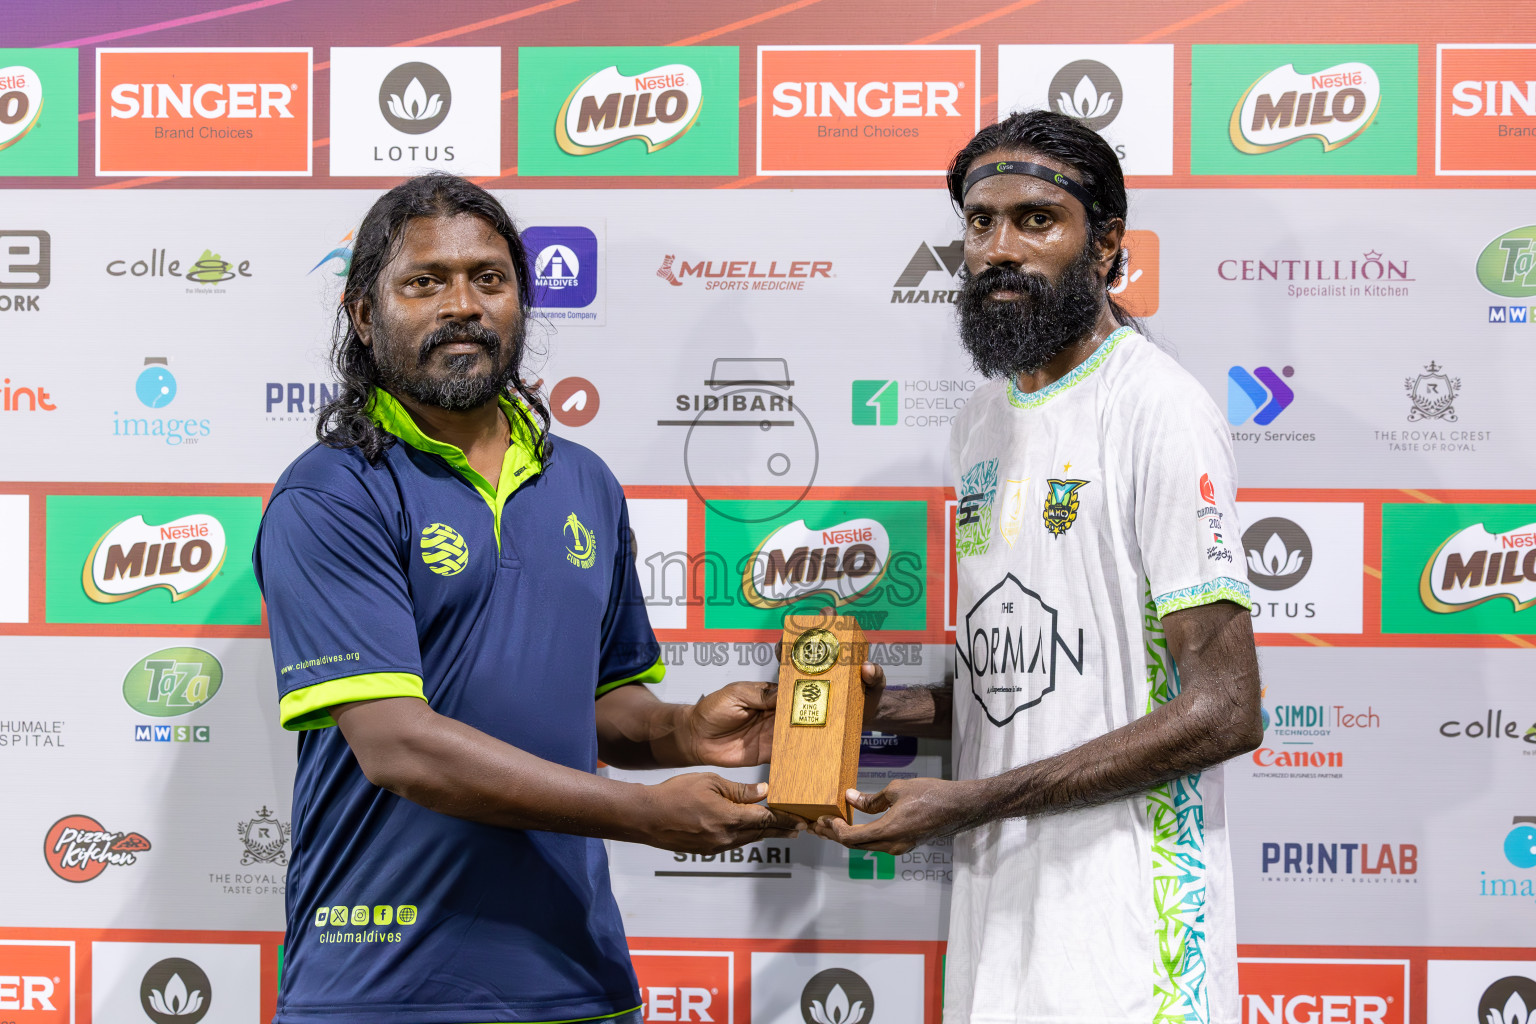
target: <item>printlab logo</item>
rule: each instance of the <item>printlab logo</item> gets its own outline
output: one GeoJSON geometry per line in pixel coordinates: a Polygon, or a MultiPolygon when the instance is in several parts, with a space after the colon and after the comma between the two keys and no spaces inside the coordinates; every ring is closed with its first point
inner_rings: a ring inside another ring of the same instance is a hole
{"type": "Polygon", "coordinates": [[[1245,531],[1242,538],[1250,582],[1266,591],[1283,591],[1294,587],[1304,579],[1312,565],[1312,543],[1306,532],[1296,523],[1286,518],[1270,517],[1256,522],[1245,531]]]}
{"type": "Polygon", "coordinates": [[[20,49],[0,48],[0,176],[75,176],[78,172],[78,49],[20,49]]]}
{"type": "Polygon", "coordinates": [[[407,134],[417,135],[432,131],[446,119],[452,100],[451,88],[447,78],[434,66],[420,62],[408,62],[397,67],[384,77],[379,89],[378,99],[380,112],[392,127],[407,134]]]}
{"type": "Polygon", "coordinates": [[[0,229],[0,312],[40,312],[40,297],[36,295],[9,295],[6,291],[30,291],[46,289],[51,281],[51,237],[48,232],[37,229],[0,229]]]}
{"type": "Polygon", "coordinates": [[[858,973],[842,968],[831,968],[818,973],[807,982],[800,996],[800,1007],[804,1024],[873,1024],[875,1002],[871,987],[858,973]]]}
{"type": "Polygon", "coordinates": [[[267,421],[301,421],[310,424],[321,407],[337,398],[342,386],[337,382],[265,382],[265,412],[267,421]]]}
{"type": "Polygon", "coordinates": [[[1436,363],[1431,361],[1419,375],[1405,379],[1405,389],[1412,405],[1407,416],[1409,422],[1431,419],[1439,419],[1455,423],[1457,419],[1454,402],[1461,387],[1461,379],[1448,377],[1436,363]]]}
{"type": "Polygon", "coordinates": [[[1477,1024],[1526,1024],[1536,1017],[1536,981],[1520,975],[1512,975],[1497,980],[1488,987],[1479,999],[1477,1024]]]}
{"type": "Polygon", "coordinates": [[[97,819],[84,815],[68,815],[54,823],[45,835],[43,852],[48,866],[59,877],[70,882],[87,882],[97,877],[109,866],[130,866],[136,863],[138,855],[151,850],[150,841],[140,833],[107,831],[97,819]]]}
{"type": "Polygon", "coordinates": [[[891,303],[955,303],[960,296],[961,275],[964,265],[964,239],[957,239],[947,244],[935,245],[921,241],[893,285],[891,303]],[[945,287],[929,290],[929,274],[942,273],[941,283],[945,287]]]}
{"type": "Polygon", "coordinates": [[[140,1001],[144,1012],[154,1024],[198,1024],[212,1008],[212,987],[206,972],[192,961],[182,958],[166,958],[152,965],[142,979],[140,987],[140,1001]]]}
{"type": "Polygon", "coordinates": [[[546,319],[602,324],[604,312],[600,304],[594,307],[600,289],[599,242],[597,235],[589,228],[581,226],[533,226],[524,230],[522,237],[528,255],[533,287],[532,305],[546,319]]]}
{"type": "Polygon", "coordinates": [[[1010,574],[980,597],[965,618],[963,634],[957,636],[957,656],[969,675],[972,691],[993,726],[1007,726],[1019,712],[1035,706],[1057,687],[1058,651],[1081,677],[1083,670],[1084,631],[1078,628],[1075,653],[1058,628],[1058,611],[1010,574]]]}
{"type": "Polygon", "coordinates": [[[125,702],[140,714],[157,718],[177,717],[199,709],[215,696],[221,687],[223,679],[222,665],[214,655],[204,650],[188,647],[174,647],[156,651],[135,663],[123,678],[122,691],[125,702]]]}
{"type": "Polygon", "coordinates": [[[1252,371],[1240,366],[1232,366],[1228,372],[1227,418],[1230,425],[1238,426],[1250,421],[1260,426],[1268,426],[1295,400],[1295,392],[1280,378],[1293,376],[1294,368],[1285,365],[1278,374],[1268,366],[1257,366],[1252,371]]]}
{"type": "Polygon", "coordinates": [[[331,175],[392,176],[434,168],[460,174],[500,174],[500,51],[498,47],[399,48],[385,47],[335,47],[331,49],[331,175]]]}
{"type": "Polygon", "coordinates": [[[1536,175],[1536,45],[1516,43],[1500,44],[1442,44],[1437,45],[1436,173],[1444,175],[1536,175]]]}
{"type": "Polygon", "coordinates": [[[243,867],[261,863],[286,865],[288,861],[287,849],[291,833],[291,825],[279,820],[276,814],[263,805],[253,818],[237,823],[237,833],[245,848],[240,862],[243,867]]]}

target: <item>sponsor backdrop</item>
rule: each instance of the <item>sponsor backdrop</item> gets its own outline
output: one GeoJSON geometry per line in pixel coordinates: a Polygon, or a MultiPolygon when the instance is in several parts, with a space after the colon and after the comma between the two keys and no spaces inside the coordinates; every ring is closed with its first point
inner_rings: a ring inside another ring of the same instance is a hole
{"type": "MultiPolygon", "coordinates": [[[[961,229],[938,178],[955,146],[1001,113],[1041,105],[1084,119],[1111,141],[1134,190],[1123,300],[1225,409],[1241,475],[1236,547],[1252,581],[1264,679],[1265,741],[1228,772],[1245,1022],[1513,1023],[1536,1008],[1536,704],[1536,467],[1523,426],[1536,334],[1536,47],[1536,8],[1468,2],[1452,18],[1418,5],[1233,2],[1074,5],[1058,0],[680,2],[641,9],[620,0],[394,3],[356,10],[315,0],[92,2],[12,2],[0,62],[0,649],[0,769],[9,783],[0,846],[0,1020],[22,1024],[257,1022],[272,1014],[282,950],[295,740],[277,726],[274,672],[249,552],[273,479],[311,441],[314,410],[335,392],[324,354],[358,219],[382,188],[428,168],[470,175],[501,195],[526,231],[538,309],[530,374],[551,398],[557,431],[601,453],[629,491],[635,561],[669,669],[662,695],[685,701],[731,680],[773,677],[782,614],[832,603],[859,616],[893,682],[932,684],[955,674],[954,549],[978,542],[945,460],[950,423],[978,386],[954,340],[961,229]]],[[[947,841],[892,858],[801,837],[704,858],[616,844],[612,867],[651,1021],[723,1024],[933,1024],[938,1016],[952,864],[947,841]]],[[[866,786],[950,769],[948,744],[867,736],[861,773],[866,786]]],[[[398,930],[417,926],[418,897],[405,882],[395,906],[295,908],[300,927],[398,930]]],[[[1046,529],[1039,509],[1019,509],[1009,529],[1046,529]]]]}

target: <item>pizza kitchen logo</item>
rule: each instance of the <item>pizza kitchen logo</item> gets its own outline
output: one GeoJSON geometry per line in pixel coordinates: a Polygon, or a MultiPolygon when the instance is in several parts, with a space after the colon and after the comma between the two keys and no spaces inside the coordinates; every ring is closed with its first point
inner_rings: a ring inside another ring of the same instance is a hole
{"type": "Polygon", "coordinates": [[[94,818],[84,815],[75,814],[62,817],[49,828],[44,840],[44,857],[52,872],[65,881],[81,883],[96,879],[108,866],[123,867],[136,865],[138,856],[152,849],[149,839],[136,832],[110,831],[94,818]]]}
{"type": "Polygon", "coordinates": [[[97,603],[117,603],[158,588],[169,592],[173,603],[191,596],[209,584],[221,571],[228,550],[224,527],[212,514],[190,514],[160,525],[150,525],[141,514],[119,522],[106,531],[87,554],[82,571],[82,584],[87,595],[97,603]]]}

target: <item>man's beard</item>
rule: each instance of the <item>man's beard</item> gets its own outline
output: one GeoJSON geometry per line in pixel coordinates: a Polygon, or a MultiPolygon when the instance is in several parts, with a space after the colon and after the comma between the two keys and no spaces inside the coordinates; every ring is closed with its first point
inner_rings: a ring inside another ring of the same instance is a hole
{"type": "Polygon", "coordinates": [[[452,411],[465,411],[481,407],[504,393],[518,372],[524,346],[525,328],[521,318],[511,336],[505,339],[479,321],[451,321],[433,331],[412,352],[409,343],[401,343],[383,323],[377,323],[372,351],[378,374],[378,386],[393,393],[410,397],[424,404],[452,411]],[[469,342],[482,346],[491,365],[489,369],[475,374],[471,369],[479,358],[476,353],[455,354],[442,361],[440,372],[429,371],[427,364],[433,352],[443,344],[469,342]]]}
{"type": "Polygon", "coordinates": [[[1012,266],[994,266],[975,276],[967,274],[957,305],[961,339],[978,373],[987,378],[1008,377],[1041,369],[1064,349],[1091,333],[1100,316],[1105,294],[1103,282],[1094,271],[1098,255],[1090,245],[1062,271],[1055,286],[1041,274],[1022,271],[1012,266]],[[1022,298],[1008,301],[991,300],[990,294],[998,290],[1016,292],[1022,298]]]}

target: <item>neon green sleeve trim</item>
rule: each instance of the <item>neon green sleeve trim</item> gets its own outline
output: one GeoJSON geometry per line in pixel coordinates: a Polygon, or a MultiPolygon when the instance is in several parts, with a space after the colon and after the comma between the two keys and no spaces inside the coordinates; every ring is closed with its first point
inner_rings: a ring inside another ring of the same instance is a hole
{"type": "Polygon", "coordinates": [[[632,683],[655,684],[661,682],[667,669],[659,657],[654,664],[640,673],[599,685],[596,690],[595,697],[599,697],[621,686],[632,683]]]}
{"type": "Polygon", "coordinates": [[[364,674],[326,681],[296,690],[282,697],[280,701],[280,722],[285,729],[295,731],[325,728],[336,725],[328,709],[338,705],[357,701],[396,697],[414,697],[425,700],[422,679],[414,674],[397,672],[364,674]]]}
{"type": "Polygon", "coordinates": [[[1231,578],[1219,577],[1199,585],[1156,597],[1154,601],[1157,614],[1160,619],[1173,612],[1224,600],[1233,602],[1246,609],[1251,609],[1252,605],[1248,583],[1231,578]]]}

